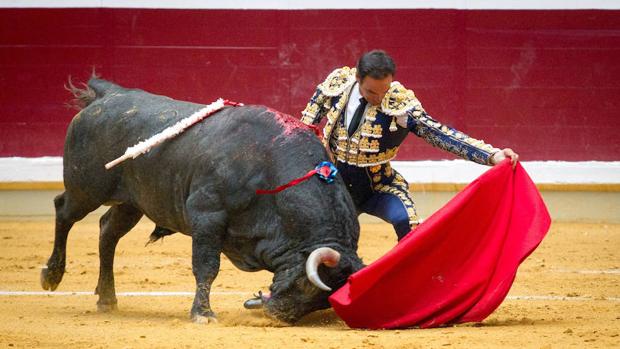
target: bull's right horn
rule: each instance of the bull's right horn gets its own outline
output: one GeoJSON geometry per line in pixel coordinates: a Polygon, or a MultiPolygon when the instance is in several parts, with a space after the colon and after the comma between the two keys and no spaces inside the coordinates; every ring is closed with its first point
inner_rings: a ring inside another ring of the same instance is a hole
{"type": "Polygon", "coordinates": [[[328,247],[321,247],[314,250],[307,259],[306,264],[306,273],[310,282],[322,290],[327,291],[331,291],[331,288],[323,283],[318,274],[318,267],[321,263],[328,267],[333,268],[339,264],[340,258],[340,253],[333,249],[328,247]]]}

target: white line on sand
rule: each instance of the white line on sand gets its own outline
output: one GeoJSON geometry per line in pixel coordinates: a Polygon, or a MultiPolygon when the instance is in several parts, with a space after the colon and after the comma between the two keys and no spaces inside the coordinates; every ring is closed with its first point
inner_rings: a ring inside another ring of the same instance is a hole
{"type": "MultiPolygon", "coordinates": [[[[94,295],[94,292],[82,291],[58,291],[54,292],[48,291],[10,291],[0,290],[0,296],[85,296],[94,295]]],[[[156,297],[179,296],[194,296],[194,292],[172,291],[157,291],[155,292],[120,292],[116,293],[117,296],[126,297],[145,296],[156,297]]],[[[230,291],[212,291],[211,295],[234,295],[251,296],[252,292],[230,291]]]]}
{"type": "Polygon", "coordinates": [[[523,300],[542,301],[546,300],[557,301],[607,301],[618,302],[620,301],[620,297],[603,297],[581,296],[563,296],[545,295],[541,295],[521,296],[518,295],[514,296],[507,296],[506,299],[509,300],[523,300]]]}
{"type": "Polygon", "coordinates": [[[620,275],[620,269],[616,269],[596,270],[582,270],[562,269],[552,269],[553,272],[566,273],[588,274],[605,274],[620,275]]]}
{"type": "MultiPolygon", "coordinates": [[[[542,301],[546,300],[557,301],[605,301],[620,302],[620,297],[603,297],[581,296],[572,296],[536,295],[516,295],[506,297],[507,300],[523,300],[542,301]]],[[[0,290],[0,296],[87,296],[94,295],[94,292],[82,291],[60,291],[56,292],[44,291],[14,291],[0,290]]],[[[179,296],[183,297],[190,296],[194,296],[194,292],[172,291],[158,291],[154,292],[119,292],[116,296],[125,297],[135,297],[139,296],[152,297],[160,297],[179,296]]],[[[234,291],[214,291],[210,294],[220,296],[251,296],[252,292],[234,291]]]]}

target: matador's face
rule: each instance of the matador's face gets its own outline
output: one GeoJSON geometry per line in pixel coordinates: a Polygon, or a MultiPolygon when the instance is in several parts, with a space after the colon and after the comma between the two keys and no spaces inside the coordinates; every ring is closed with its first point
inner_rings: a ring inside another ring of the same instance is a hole
{"type": "Polygon", "coordinates": [[[367,76],[362,79],[358,76],[357,79],[359,85],[360,93],[372,106],[379,105],[388,91],[390,87],[393,80],[393,75],[389,75],[381,79],[376,79],[370,76],[367,76]]]}

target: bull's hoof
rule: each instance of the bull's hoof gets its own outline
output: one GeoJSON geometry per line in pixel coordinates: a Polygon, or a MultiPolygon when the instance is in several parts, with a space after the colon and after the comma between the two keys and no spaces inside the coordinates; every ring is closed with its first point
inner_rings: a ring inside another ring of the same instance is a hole
{"type": "Polygon", "coordinates": [[[60,283],[62,279],[64,272],[62,271],[54,270],[50,269],[46,266],[42,267],[40,277],[40,282],[43,289],[46,290],[55,291],[60,283]]]}
{"type": "Polygon", "coordinates": [[[103,313],[107,313],[112,312],[118,310],[118,308],[117,303],[102,304],[98,303],[97,306],[97,308],[98,312],[103,313]]]}
{"type": "Polygon", "coordinates": [[[217,324],[218,322],[217,318],[213,315],[208,316],[198,315],[193,315],[192,317],[192,321],[197,324],[217,324]]]}

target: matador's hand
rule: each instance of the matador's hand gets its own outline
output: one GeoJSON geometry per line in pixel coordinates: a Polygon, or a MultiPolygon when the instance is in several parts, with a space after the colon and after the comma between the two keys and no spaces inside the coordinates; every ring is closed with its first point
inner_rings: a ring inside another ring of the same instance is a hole
{"type": "Polygon", "coordinates": [[[519,155],[509,148],[505,148],[497,152],[492,156],[491,161],[490,161],[492,165],[495,165],[503,161],[505,159],[510,157],[513,169],[516,167],[516,163],[517,163],[519,159],[519,155]]]}

